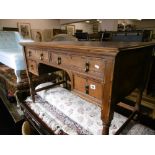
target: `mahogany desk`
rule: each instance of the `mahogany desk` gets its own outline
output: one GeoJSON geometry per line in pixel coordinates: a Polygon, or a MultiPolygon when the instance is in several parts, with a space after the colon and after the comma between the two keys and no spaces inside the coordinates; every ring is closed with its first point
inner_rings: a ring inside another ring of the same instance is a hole
{"type": "Polygon", "coordinates": [[[37,91],[43,90],[44,89],[36,90],[34,89],[33,84],[31,77],[32,74],[38,75],[42,72],[46,71],[46,66],[52,66],[51,71],[55,68],[64,70],[68,74],[71,87],[71,90],[82,98],[89,101],[94,103],[101,107],[101,118],[103,122],[103,134],[109,134],[109,128],[113,115],[116,104],[120,102],[123,98],[130,94],[134,89],[138,89],[136,105],[134,113],[138,111],[140,106],[142,95],[147,77],[152,53],[154,48],[155,44],[154,42],[129,42],[90,42],[43,42],[39,43],[21,43],[24,47],[25,59],[27,66],[27,71],[30,87],[30,91],[34,102],[34,96],[37,91]]]}

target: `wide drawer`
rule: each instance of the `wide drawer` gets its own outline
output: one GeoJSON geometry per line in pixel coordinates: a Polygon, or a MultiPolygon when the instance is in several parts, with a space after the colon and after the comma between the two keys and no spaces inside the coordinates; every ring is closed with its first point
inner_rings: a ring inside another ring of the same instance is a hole
{"type": "Polygon", "coordinates": [[[73,88],[76,90],[81,92],[86,95],[90,95],[90,96],[95,98],[99,100],[102,100],[102,96],[104,96],[102,94],[103,90],[102,92],[103,88],[102,90],[102,84],[100,84],[100,83],[93,80],[88,79],[80,76],[78,75],[74,75],[74,84],[73,88]]]}
{"type": "Polygon", "coordinates": [[[28,60],[28,68],[29,72],[34,73],[32,74],[38,75],[38,70],[36,61],[32,60],[28,60]]]}
{"type": "Polygon", "coordinates": [[[105,66],[105,62],[104,59],[89,57],[88,57],[72,56],[70,61],[71,61],[72,66],[80,68],[82,71],[87,73],[96,72],[103,73],[104,71],[105,66]]]}
{"type": "Polygon", "coordinates": [[[84,56],[71,55],[55,53],[51,53],[51,55],[52,63],[56,64],[60,66],[67,66],[75,71],[77,70],[78,71],[90,74],[95,74],[95,73],[103,75],[105,67],[105,60],[103,59],[90,57],[84,56]]]}
{"type": "Polygon", "coordinates": [[[52,63],[62,66],[71,65],[70,63],[71,59],[71,56],[63,54],[54,53],[50,53],[52,54],[51,57],[52,63]]]}
{"type": "Polygon", "coordinates": [[[49,60],[49,55],[48,51],[42,50],[36,50],[36,55],[37,59],[41,62],[47,62],[48,64],[49,60]]]}

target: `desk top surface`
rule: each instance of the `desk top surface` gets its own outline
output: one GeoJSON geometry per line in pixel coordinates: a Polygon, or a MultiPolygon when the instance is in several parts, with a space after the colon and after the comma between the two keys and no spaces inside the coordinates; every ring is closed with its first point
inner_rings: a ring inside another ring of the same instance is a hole
{"type": "Polygon", "coordinates": [[[154,46],[155,45],[155,41],[149,42],[107,42],[91,41],[93,42],[87,41],[73,41],[75,42],[67,41],[54,41],[52,42],[37,42],[25,43],[21,43],[21,45],[31,47],[37,47],[35,46],[42,48],[53,48],[58,49],[71,50],[75,50],[86,51],[92,53],[90,52],[101,54],[105,53],[109,55],[115,55],[120,51],[121,51],[138,48],[150,46],[154,46]]]}

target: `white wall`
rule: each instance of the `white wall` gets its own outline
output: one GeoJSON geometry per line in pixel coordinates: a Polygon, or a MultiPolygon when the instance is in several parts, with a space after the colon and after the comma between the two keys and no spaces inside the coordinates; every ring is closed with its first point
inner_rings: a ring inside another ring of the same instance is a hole
{"type": "Polygon", "coordinates": [[[30,23],[31,27],[31,29],[47,29],[60,28],[60,20],[56,19],[50,20],[52,19],[0,19],[0,29],[2,29],[2,27],[12,27],[16,28],[17,27],[17,23],[19,22],[30,23]]]}
{"type": "Polygon", "coordinates": [[[104,30],[109,31],[117,31],[118,24],[118,20],[116,19],[104,19],[100,21],[102,21],[101,25],[100,23],[99,26],[99,31],[106,31],[104,30]]]}
{"type": "Polygon", "coordinates": [[[87,20],[85,19],[60,19],[60,23],[61,25],[66,24],[75,23],[87,20]]]}

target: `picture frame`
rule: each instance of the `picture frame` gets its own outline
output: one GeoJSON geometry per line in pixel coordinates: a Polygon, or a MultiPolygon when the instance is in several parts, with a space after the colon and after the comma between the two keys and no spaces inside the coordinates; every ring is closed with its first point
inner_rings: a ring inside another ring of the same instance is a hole
{"type": "Polygon", "coordinates": [[[37,42],[41,42],[44,41],[44,31],[40,29],[32,29],[31,33],[32,31],[32,39],[37,42]]]}
{"type": "Polygon", "coordinates": [[[75,32],[75,25],[67,25],[66,27],[67,33],[68,35],[72,35],[73,36],[75,32]]]}
{"type": "Polygon", "coordinates": [[[53,29],[44,29],[44,41],[47,42],[51,41],[53,36],[53,29]]]}
{"type": "Polygon", "coordinates": [[[22,35],[23,39],[31,39],[31,27],[30,23],[24,23],[18,22],[17,24],[19,31],[20,34],[22,35]]]}

